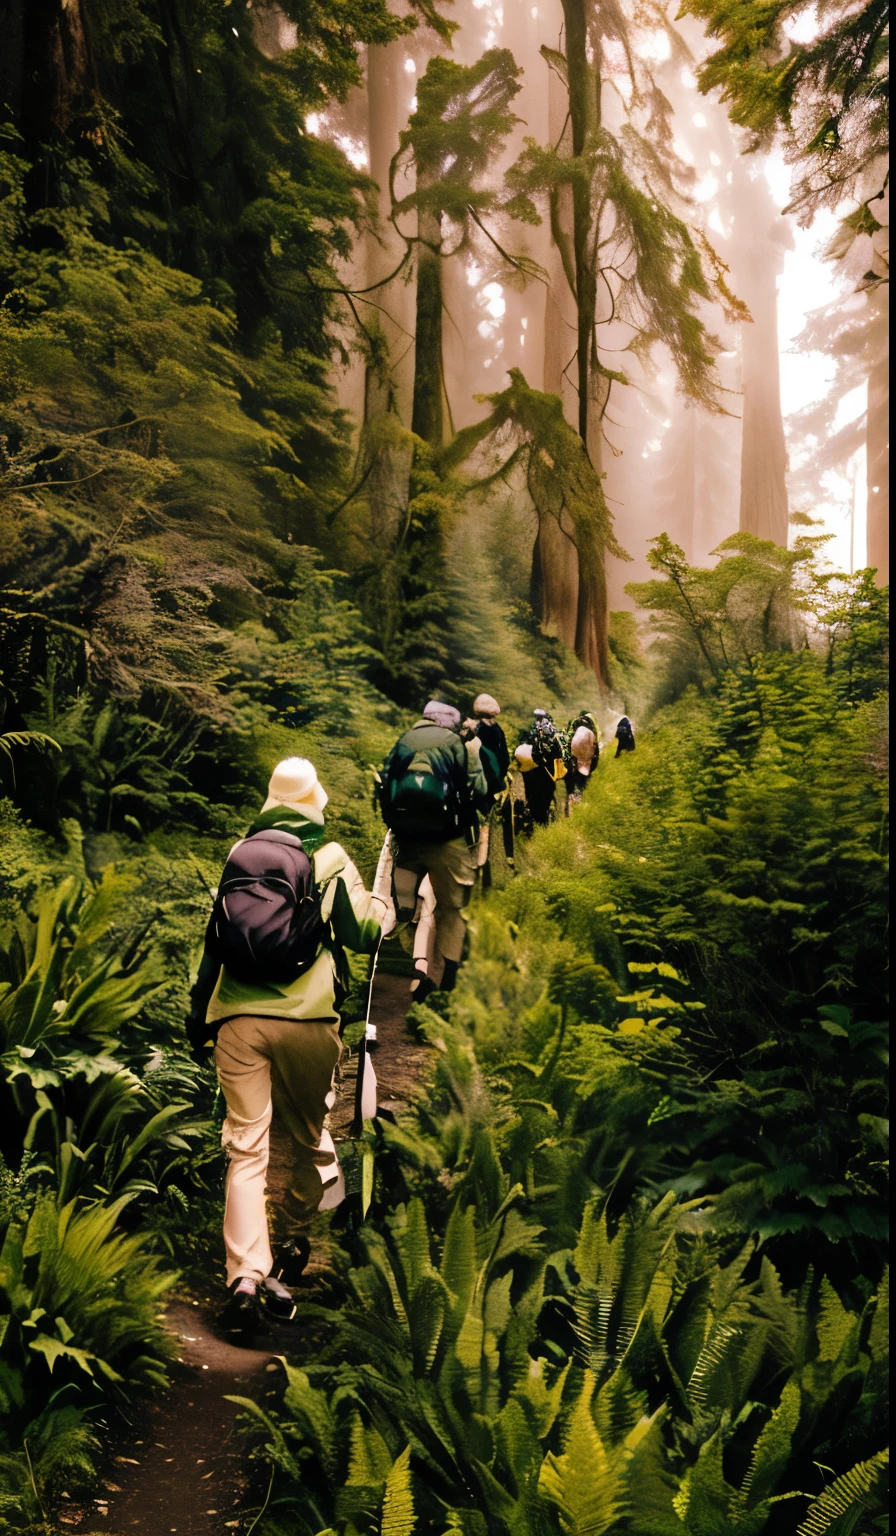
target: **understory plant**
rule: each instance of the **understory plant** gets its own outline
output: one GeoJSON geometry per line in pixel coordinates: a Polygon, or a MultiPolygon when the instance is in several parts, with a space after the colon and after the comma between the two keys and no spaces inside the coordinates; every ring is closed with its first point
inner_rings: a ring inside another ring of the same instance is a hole
{"type": "Polygon", "coordinates": [[[445,1014],[414,1010],[435,1052],[426,1095],[368,1140],[376,1170],[368,1220],[346,1222],[350,1290],[312,1363],[289,1364],[281,1409],[251,1409],[273,1485],[261,1529],[359,1536],[396,1532],[661,1536],[819,1536],[886,1531],[886,975],[886,789],[881,770],[884,717],[877,657],[860,686],[822,651],[784,648],[759,653],[669,704],[639,736],[635,755],[603,760],[581,808],[531,842],[519,875],[472,909],[469,954],[445,1014]]]}
{"type": "Polygon", "coordinates": [[[91,1420],[106,1401],[164,1386],[172,1345],[162,1317],[162,1302],[174,1279],[148,1235],[137,1230],[143,1206],[174,1185],[189,1185],[190,1143],[199,1134],[192,1105],[185,1099],[160,1104],[143,1080],[146,1053],[139,1034],[129,1039],[133,1021],[160,986],[160,973],[144,943],[116,945],[115,918],[133,883],[110,870],[98,887],[73,875],[44,890],[0,937],[0,1061],[3,1067],[0,1177],[0,1529],[27,1529],[47,1519],[60,1493],[89,1481],[98,1445],[91,1420]]]}
{"type": "Polygon", "coordinates": [[[886,1455],[880,1441],[886,1353],[886,1288],[857,1314],[845,1308],[830,1285],[809,1277],[799,1294],[786,1293],[772,1264],[749,1244],[727,1264],[700,1230],[699,1212],[668,1195],[657,1207],[633,1209],[613,1230],[596,1204],[588,1205],[575,1248],[550,1254],[543,1231],[525,1215],[522,1191],[515,1186],[494,1212],[457,1198],[441,1243],[434,1241],[420,1200],[398,1209],[384,1234],[367,1234],[366,1263],[352,1275],[353,1295],[338,1317],[320,1365],[288,1368],[282,1408],[276,1415],[246,1403],[262,1427],[276,1491],[261,1529],[319,1536],[323,1522],[340,1536],[420,1530],[465,1532],[475,1536],[602,1532],[746,1536],[798,1530],[808,1536],[831,1528],[830,1512],[855,1519],[880,1516],[886,1455]],[[838,1432],[844,1411],[851,1413],[846,1436],[838,1432]]]}

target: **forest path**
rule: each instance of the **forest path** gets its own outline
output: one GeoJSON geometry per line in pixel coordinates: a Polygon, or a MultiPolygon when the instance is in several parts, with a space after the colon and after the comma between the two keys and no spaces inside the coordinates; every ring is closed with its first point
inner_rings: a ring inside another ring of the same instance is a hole
{"type": "MultiPolygon", "coordinates": [[[[111,1421],[109,1461],[91,1502],[69,1505],[58,1514],[58,1531],[88,1536],[248,1536],[261,1502],[248,1457],[248,1443],[235,1422],[243,1410],[226,1399],[231,1395],[262,1399],[266,1394],[278,1395],[283,1379],[276,1357],[302,1354],[313,1346],[313,1328],[303,1325],[301,1301],[295,1323],[268,1325],[246,1347],[227,1339],[218,1326],[215,1302],[178,1297],[169,1304],[166,1317],[180,1357],[171,1370],[171,1387],[145,1404],[135,1404],[132,1416],[111,1421]]],[[[380,971],[376,978],[371,1018],[377,1025],[379,1047],[373,1058],[380,1086],[379,1107],[397,1113],[414,1097],[426,1072],[430,1051],[412,1038],[405,1024],[409,998],[407,976],[380,971]]],[[[268,1183],[270,1203],[275,1209],[288,1187],[291,1164],[291,1139],[273,1128],[268,1183]]],[[[353,1119],[357,1056],[351,1053],[330,1122],[336,1146],[347,1137],[353,1119]]],[[[302,1284],[312,1292],[329,1270],[325,1218],[319,1218],[311,1262],[302,1284]]]]}

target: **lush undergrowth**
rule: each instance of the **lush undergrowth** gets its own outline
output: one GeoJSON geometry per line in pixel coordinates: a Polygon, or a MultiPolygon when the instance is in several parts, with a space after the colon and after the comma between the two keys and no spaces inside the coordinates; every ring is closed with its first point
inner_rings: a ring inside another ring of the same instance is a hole
{"type": "MultiPolygon", "coordinates": [[[[320,1317],[321,1353],[290,1366],[280,1411],[246,1408],[258,1458],[270,1463],[271,1492],[259,1531],[361,1536],[400,1531],[623,1533],[883,1532],[886,1430],[886,752],[884,608],[859,578],[839,615],[800,649],[748,647],[748,663],[712,677],[675,613],[665,627],[665,661],[629,663],[661,699],[631,756],[605,753],[582,805],[522,849],[517,876],[471,908],[469,956],[445,1008],[416,1010],[433,1050],[433,1076],[413,1114],[365,1128],[361,1150],[376,1170],[369,1211],[353,1193],[337,1234],[342,1290],[320,1317]]],[[[181,1019],[209,897],[229,842],[254,807],[249,797],[200,831],[168,812],[153,831],[68,820],[42,831],[5,801],[0,1006],[3,1068],[0,1388],[4,1410],[0,1529],[39,1529],[60,1494],[88,1484],[114,1400],[161,1387],[170,1347],[159,1309],[173,1282],[216,1286],[221,1165],[214,1080],[187,1057],[181,1019]]],[[[272,712],[244,746],[244,782],[261,784],[264,765],[296,746],[314,756],[331,793],[332,826],[371,877],[380,841],[366,770],[390,739],[396,720],[360,687],[340,723],[321,713],[300,731],[272,712]]],[[[64,786],[68,747],[42,765],[64,786]]]]}
{"type": "Polygon", "coordinates": [[[418,1012],[438,1055],[429,1094],[413,1115],[376,1133],[377,1183],[371,1215],[346,1241],[356,1267],[322,1359],[290,1369],[282,1413],[265,1419],[264,1453],[276,1471],[264,1531],[354,1534],[416,1529],[508,1536],[536,1531],[719,1534],[886,1530],[886,906],[882,696],[845,700],[842,679],[806,650],[765,655],[706,695],[691,691],[658,714],[632,757],[605,758],[580,810],[533,841],[523,874],[474,908],[469,958],[446,1013],[418,1012]]]}
{"type": "MultiPolygon", "coordinates": [[[[556,400],[513,387],[535,413],[500,475],[468,486],[381,401],[359,435],[338,402],[333,379],[357,348],[373,404],[390,376],[382,332],[345,326],[357,298],[336,275],[370,254],[378,189],[319,128],[351,119],[366,55],[419,28],[439,75],[453,27],[433,2],[336,4],[86,0],[54,14],[19,6],[0,76],[0,996],[0,1531],[48,1533],[59,1500],[89,1487],[118,1406],[163,1387],[171,1348],[162,1309],[172,1285],[219,1287],[221,1157],[215,1076],[189,1059],[182,1020],[211,894],[230,843],[256,812],[277,759],[300,751],[313,759],[330,796],[330,825],[370,881],[381,843],[369,772],[431,689],[467,708],[482,689],[499,695],[511,736],[531,708],[623,708],[637,719],[636,755],[603,760],[581,808],[521,851],[517,878],[470,909],[470,951],[453,998],[416,1019],[433,1044],[433,1077],[413,1114],[366,1128],[355,1162],[376,1171],[369,1210],[354,1192],[331,1237],[342,1291],[321,1319],[319,1357],[291,1365],[276,1418],[247,1409],[268,1500],[253,1529],[265,1536],[512,1536],[546,1533],[841,1536],[883,1532],[886,1148],[884,947],[886,599],[869,572],[840,578],[817,563],[818,538],[795,537],[789,550],[738,535],[701,571],[664,535],[649,556],[656,579],[629,589],[651,621],[613,614],[608,639],[615,694],[604,696],[533,608],[546,574],[532,548],[571,494],[585,554],[611,547],[600,486],[556,400]]],[[[623,176],[616,215],[647,234],[628,283],[651,319],[633,351],[677,325],[686,388],[707,377],[697,253],[677,271],[656,205],[623,176]]],[[[459,228],[492,194],[470,181],[458,195],[459,228]]],[[[442,145],[471,120],[456,98],[435,130],[442,145]]],[[[420,382],[440,376],[421,344],[420,382]]]]}

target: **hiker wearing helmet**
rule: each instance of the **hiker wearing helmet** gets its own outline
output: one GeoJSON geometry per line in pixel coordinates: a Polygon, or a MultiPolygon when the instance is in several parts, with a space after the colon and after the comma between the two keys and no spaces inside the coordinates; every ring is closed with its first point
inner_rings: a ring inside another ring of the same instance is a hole
{"type": "Polygon", "coordinates": [[[401,736],[385,760],[377,788],[380,807],[390,834],[394,904],[398,918],[412,921],[424,881],[428,878],[433,907],[430,937],[420,932],[415,947],[415,979],[411,989],[417,1002],[437,988],[452,988],[462,956],[465,929],[462,916],[476,878],[477,813],[488,806],[488,786],[481,762],[478,737],[465,743],[460,736],[461,716],[455,708],[435,699],[426,705],[421,719],[401,736]]]}
{"type": "Polygon", "coordinates": [[[477,738],[480,748],[480,759],[488,790],[488,802],[485,808],[479,835],[477,861],[484,889],[491,885],[489,858],[490,844],[494,806],[505,790],[510,763],[510,756],[504,732],[498,721],[501,710],[497,700],[490,695],[481,692],[474,701],[472,716],[464,722],[461,733],[467,743],[477,738]]]}
{"type": "Polygon", "coordinates": [[[585,710],[569,724],[567,731],[570,741],[570,750],[571,767],[566,780],[567,793],[570,806],[579,804],[598,765],[600,752],[598,726],[594,714],[585,710]]]}
{"type": "Polygon", "coordinates": [[[542,709],[535,709],[533,725],[522,732],[514,756],[522,771],[527,810],[532,822],[539,825],[548,825],[554,801],[557,783],[567,774],[568,737],[558,730],[548,712],[542,709]]]}
{"type": "MultiPolygon", "coordinates": [[[[324,811],[329,799],[308,759],[289,758],[275,768],[260,815],[229,854],[207,929],[204,953],[192,994],[187,1030],[197,1060],[213,1051],[226,1109],[221,1141],[228,1155],[223,1232],[229,1297],[224,1319],[235,1327],[250,1327],[257,1319],[261,1300],[275,1316],[292,1316],[290,1292],[275,1278],[265,1200],[270,1125],[274,1109],[296,1143],[291,1196],[299,1226],[304,1227],[319,1209],[335,1206],[343,1197],[341,1169],[325,1120],[333,1101],[334,1074],[342,1053],[339,1010],[349,984],[345,949],[372,954],[380,939],[383,905],[367,893],[357,870],[340,844],[326,839],[324,811]]],[[[298,1246],[307,1257],[307,1239],[298,1246]]]]}

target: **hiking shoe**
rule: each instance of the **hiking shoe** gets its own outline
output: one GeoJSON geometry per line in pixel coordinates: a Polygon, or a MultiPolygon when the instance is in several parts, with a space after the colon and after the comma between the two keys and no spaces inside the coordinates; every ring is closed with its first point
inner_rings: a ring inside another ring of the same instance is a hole
{"type": "Polygon", "coordinates": [[[411,991],[411,1002],[416,1003],[425,1001],[431,994],[437,990],[436,986],[429,977],[425,975],[421,975],[419,979],[413,987],[411,991]]]}
{"type": "Polygon", "coordinates": [[[278,1251],[274,1268],[272,1272],[274,1279],[286,1286],[296,1284],[304,1271],[309,1260],[311,1249],[308,1237],[302,1232],[282,1244],[278,1251]]]}
{"type": "Polygon", "coordinates": [[[229,1295],[222,1314],[222,1323],[228,1330],[245,1332],[252,1331],[258,1323],[260,1314],[260,1307],[257,1282],[252,1277],[239,1277],[229,1289],[229,1295]]]}
{"type": "Polygon", "coordinates": [[[265,1308],[269,1316],[279,1321],[289,1322],[294,1318],[296,1311],[296,1305],[290,1292],[284,1284],[272,1275],[268,1275],[263,1282],[263,1291],[265,1308]]]}

